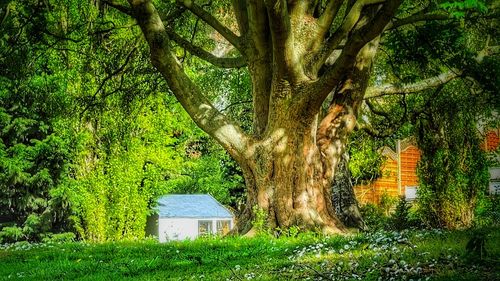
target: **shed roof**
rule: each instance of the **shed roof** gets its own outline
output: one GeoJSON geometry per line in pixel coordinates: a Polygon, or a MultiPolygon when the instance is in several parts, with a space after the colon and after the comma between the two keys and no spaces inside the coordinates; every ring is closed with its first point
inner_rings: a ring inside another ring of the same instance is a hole
{"type": "Polygon", "coordinates": [[[231,218],[233,217],[232,213],[223,206],[209,194],[172,194],[163,196],[158,199],[158,213],[160,218],[231,218]]]}

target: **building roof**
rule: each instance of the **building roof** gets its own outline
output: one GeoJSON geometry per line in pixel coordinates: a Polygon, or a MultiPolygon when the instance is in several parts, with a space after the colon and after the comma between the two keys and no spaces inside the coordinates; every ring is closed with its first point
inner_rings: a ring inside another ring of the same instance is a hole
{"type": "Polygon", "coordinates": [[[223,206],[209,194],[172,194],[163,196],[158,199],[158,214],[160,218],[231,218],[233,217],[232,213],[223,206]]]}

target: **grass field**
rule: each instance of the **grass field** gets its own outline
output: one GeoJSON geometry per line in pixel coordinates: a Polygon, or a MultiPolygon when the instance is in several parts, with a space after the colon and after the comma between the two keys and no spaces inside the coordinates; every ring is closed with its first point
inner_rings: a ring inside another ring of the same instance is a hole
{"type": "Polygon", "coordinates": [[[474,234],[470,231],[450,232],[436,230],[422,231],[380,232],[348,236],[324,237],[312,234],[297,237],[275,238],[267,237],[245,238],[236,237],[220,239],[211,238],[162,244],[149,240],[134,242],[112,242],[100,244],[91,244],[78,242],[58,244],[17,244],[3,247],[0,251],[0,280],[413,280],[500,280],[500,228],[491,228],[487,231],[486,250],[482,257],[466,250],[467,243],[474,234]]]}

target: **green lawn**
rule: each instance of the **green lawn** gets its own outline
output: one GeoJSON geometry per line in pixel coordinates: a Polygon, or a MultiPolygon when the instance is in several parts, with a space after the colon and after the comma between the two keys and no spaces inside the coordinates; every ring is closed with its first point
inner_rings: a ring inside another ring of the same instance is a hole
{"type": "Polygon", "coordinates": [[[427,231],[381,232],[343,237],[323,237],[311,234],[295,238],[284,238],[276,239],[267,237],[249,238],[206,239],[162,244],[152,241],[128,242],[112,242],[100,244],[72,243],[56,244],[19,244],[0,249],[0,280],[250,280],[419,280],[500,280],[500,228],[490,228],[486,244],[487,254],[481,258],[466,253],[466,245],[472,235],[470,231],[457,232],[427,231]]]}

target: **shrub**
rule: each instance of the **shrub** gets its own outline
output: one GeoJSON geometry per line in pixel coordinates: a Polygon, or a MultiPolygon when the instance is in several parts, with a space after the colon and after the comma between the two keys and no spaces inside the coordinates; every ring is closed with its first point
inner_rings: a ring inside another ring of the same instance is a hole
{"type": "Polygon", "coordinates": [[[481,148],[481,137],[478,133],[477,122],[480,112],[472,110],[470,108],[479,108],[482,101],[457,90],[460,84],[447,84],[446,95],[437,95],[426,108],[429,112],[422,118],[418,119],[416,123],[416,135],[418,145],[422,152],[417,171],[420,183],[419,188],[419,203],[427,224],[434,227],[453,229],[467,228],[472,225],[476,203],[487,187],[489,178],[486,155],[481,148]],[[452,97],[456,102],[450,103],[452,97]]]}
{"type": "Polygon", "coordinates": [[[281,229],[283,228],[278,227],[274,229],[274,233],[276,237],[298,237],[301,232],[301,230],[299,226],[290,226],[292,227],[281,229]]]}
{"type": "Polygon", "coordinates": [[[43,236],[45,237],[42,237],[42,242],[45,243],[62,243],[71,242],[75,241],[76,236],[74,233],[70,232],[63,232],[65,233],[60,233],[56,234],[48,233],[43,236]]]}
{"type": "Polygon", "coordinates": [[[11,226],[13,227],[4,227],[0,233],[0,243],[13,243],[21,240],[25,238],[25,236],[22,228],[15,226],[11,226]]]}
{"type": "Polygon", "coordinates": [[[381,197],[380,199],[379,206],[385,215],[385,216],[389,216],[390,214],[393,210],[398,201],[398,198],[390,195],[384,189],[384,192],[381,197]]]}
{"type": "Polygon", "coordinates": [[[500,195],[494,195],[492,196],[487,196],[481,197],[478,201],[478,203],[475,211],[474,226],[479,227],[500,225],[500,195]]]}
{"type": "Polygon", "coordinates": [[[409,214],[410,204],[406,201],[404,197],[400,197],[394,213],[392,214],[391,219],[391,223],[393,228],[397,230],[401,230],[409,227],[409,214]]]}
{"type": "Polygon", "coordinates": [[[391,224],[391,228],[395,230],[401,230],[411,228],[417,228],[422,227],[422,218],[411,203],[407,202],[404,197],[400,197],[400,198],[394,212],[390,218],[391,224]]]}
{"type": "Polygon", "coordinates": [[[403,196],[397,201],[397,205],[393,208],[395,200],[395,197],[385,197],[390,199],[390,201],[382,196],[381,203],[384,199],[392,204],[380,204],[379,206],[372,204],[366,204],[359,209],[367,226],[370,231],[385,230],[401,230],[409,228],[421,228],[423,225],[421,216],[417,209],[418,206],[407,202],[403,196]]]}
{"type": "Polygon", "coordinates": [[[270,233],[267,224],[267,215],[264,209],[261,208],[256,205],[251,209],[253,209],[254,219],[252,222],[253,228],[254,228],[257,235],[266,234],[270,233]]]}
{"type": "Polygon", "coordinates": [[[360,211],[367,227],[369,230],[373,230],[373,231],[382,229],[386,228],[386,227],[388,223],[388,218],[385,214],[383,209],[380,207],[374,204],[369,203],[362,206],[361,205],[360,211]]]}

